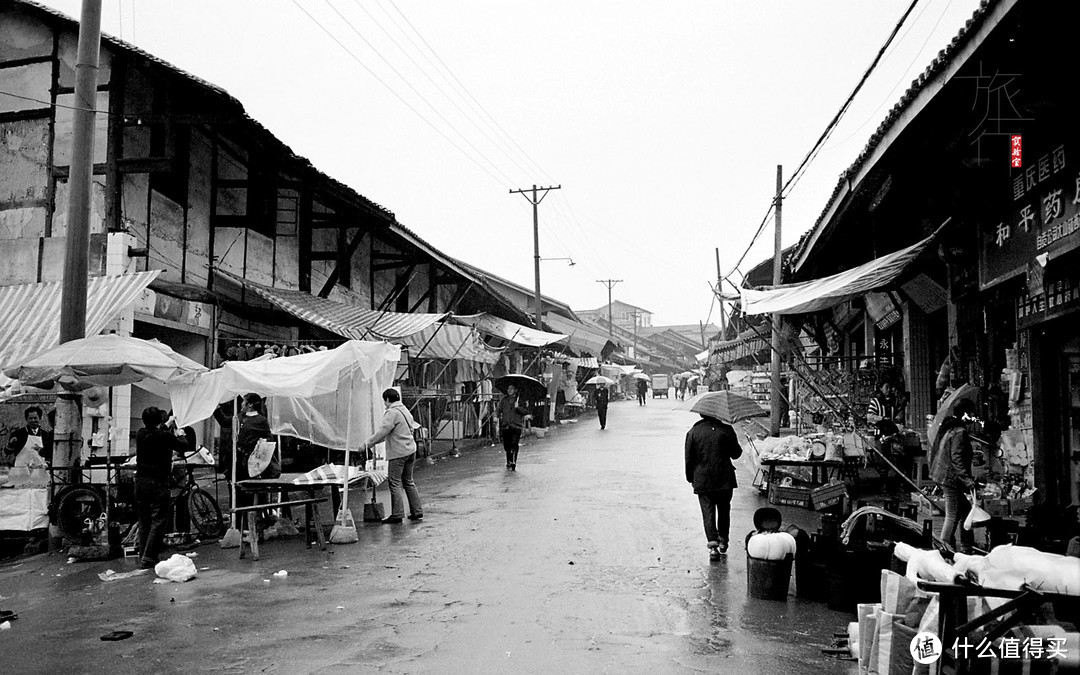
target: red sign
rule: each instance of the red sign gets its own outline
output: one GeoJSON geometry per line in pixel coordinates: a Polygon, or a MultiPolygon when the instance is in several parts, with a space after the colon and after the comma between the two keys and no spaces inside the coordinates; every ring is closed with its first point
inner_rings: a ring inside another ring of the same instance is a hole
{"type": "Polygon", "coordinates": [[[1010,152],[1010,156],[1011,168],[1022,168],[1022,141],[1020,135],[1011,135],[1010,152]]]}

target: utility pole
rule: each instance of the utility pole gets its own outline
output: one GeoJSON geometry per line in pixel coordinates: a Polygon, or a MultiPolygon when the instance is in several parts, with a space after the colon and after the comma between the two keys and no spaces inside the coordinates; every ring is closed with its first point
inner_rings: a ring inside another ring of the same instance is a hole
{"type": "MultiPolygon", "coordinates": [[[[772,321],[773,327],[771,357],[771,371],[772,381],[770,405],[770,432],[772,436],[780,436],[781,414],[781,399],[787,395],[781,392],[781,377],[780,373],[781,363],[780,353],[781,345],[781,314],[773,312],[772,321]]],[[[773,285],[778,287],[782,282],[782,255],[781,232],[782,198],[782,165],[778,165],[776,176],[774,260],[773,277],[773,285]]]]}
{"type": "MultiPolygon", "coordinates": [[[[69,175],[69,198],[64,271],[61,292],[60,343],[85,337],[88,274],[90,197],[93,168],[93,158],[100,38],[101,0],[82,0],[75,79],[72,154],[69,175]]],[[[57,466],[73,467],[75,458],[81,447],[82,426],[75,395],[63,394],[57,400],[55,439],[59,454],[57,466]]]]}
{"type": "Polygon", "coordinates": [[[715,248],[717,275],[716,295],[720,305],[720,313],[721,331],[720,340],[726,340],[725,312],[722,287],[723,280],[720,266],[719,249],[715,248]]]}
{"type": "Polygon", "coordinates": [[[538,206],[550,190],[561,189],[561,185],[539,188],[534,184],[531,189],[532,195],[531,199],[526,195],[527,189],[509,190],[510,194],[522,194],[533,205],[534,224],[534,262],[535,284],[535,321],[537,330],[543,330],[542,319],[542,311],[540,281],[540,260],[538,226],[538,206]],[[538,197],[538,191],[543,191],[543,194],[538,197]]]}
{"type": "Polygon", "coordinates": [[[612,289],[614,285],[623,281],[624,280],[609,279],[604,280],[596,280],[597,282],[605,285],[608,289],[608,308],[609,330],[609,341],[614,342],[613,338],[612,317],[612,289]]]}

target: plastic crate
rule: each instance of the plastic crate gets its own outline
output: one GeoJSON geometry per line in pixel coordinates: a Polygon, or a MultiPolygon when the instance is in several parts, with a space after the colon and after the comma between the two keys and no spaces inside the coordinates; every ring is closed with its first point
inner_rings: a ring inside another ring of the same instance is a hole
{"type": "Polygon", "coordinates": [[[786,487],[782,486],[777,483],[773,483],[769,485],[768,496],[769,504],[795,506],[805,508],[811,508],[811,488],[807,487],[795,486],[786,487]]]}
{"type": "Polygon", "coordinates": [[[813,509],[819,511],[835,505],[839,503],[847,496],[846,487],[843,483],[832,483],[812,489],[810,494],[813,509]]]}

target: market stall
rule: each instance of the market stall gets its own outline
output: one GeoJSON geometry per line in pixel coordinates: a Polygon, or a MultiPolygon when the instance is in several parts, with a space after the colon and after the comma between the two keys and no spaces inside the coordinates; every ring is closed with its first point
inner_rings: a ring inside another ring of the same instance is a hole
{"type": "MultiPolygon", "coordinates": [[[[401,349],[391,344],[350,340],[336,349],[260,361],[226,363],[222,368],[196,376],[192,382],[170,387],[170,395],[178,426],[185,426],[211,417],[218,405],[245,393],[254,392],[266,398],[271,433],[299,438],[324,447],[345,451],[345,467],[350,465],[349,452],[373,433],[383,412],[381,393],[392,384],[401,349]]],[[[341,472],[342,502],[337,523],[347,529],[348,492],[349,476],[341,472]]],[[[236,482],[232,486],[232,504],[236,503],[236,482]]],[[[233,476],[237,456],[234,433],[233,476]]],[[[385,450],[379,447],[376,455],[385,459],[385,450]]]]}

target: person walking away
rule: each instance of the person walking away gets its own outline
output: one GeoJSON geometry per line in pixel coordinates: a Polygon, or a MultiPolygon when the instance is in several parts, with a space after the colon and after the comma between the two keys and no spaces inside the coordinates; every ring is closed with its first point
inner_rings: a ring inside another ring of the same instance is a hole
{"type": "Polygon", "coordinates": [[[643,379],[637,379],[636,386],[639,405],[646,405],[646,397],[648,386],[648,382],[643,379]]]}
{"type": "Polygon", "coordinates": [[[415,521],[423,519],[423,509],[419,493],[414,480],[414,470],[416,455],[416,445],[413,433],[418,426],[409,410],[401,402],[399,391],[393,388],[387,388],[382,395],[385,409],[379,429],[361,445],[360,451],[364,452],[381,442],[386,441],[386,454],[388,462],[388,478],[391,496],[391,514],[381,522],[387,524],[401,523],[405,515],[405,500],[410,508],[408,518],[415,521]]]}
{"type": "Polygon", "coordinates": [[[609,398],[609,391],[607,386],[599,386],[596,390],[596,406],[601,429],[605,429],[607,417],[609,398]]]}
{"type": "Polygon", "coordinates": [[[717,559],[728,550],[730,518],[730,504],[734,489],[737,485],[735,470],[732,460],[739,457],[742,451],[733,428],[720,420],[703,414],[698,422],[688,431],[685,441],[685,476],[698,497],[710,559],[717,559]]]}
{"type": "Polygon", "coordinates": [[[183,452],[186,443],[165,426],[166,413],[155,407],[148,407],[141,413],[144,427],[136,433],[136,459],[135,498],[138,515],[138,547],[140,568],[151,569],[157,564],[167,525],[170,501],[170,474],[174,452],[183,452]]]}
{"type": "MultiPolygon", "coordinates": [[[[973,420],[976,407],[973,400],[963,399],[955,404],[953,414],[943,420],[933,443],[931,479],[942,487],[945,499],[945,515],[940,536],[941,540],[955,549],[955,532],[957,525],[963,522],[971,508],[966,495],[975,489],[976,483],[972,473],[973,449],[967,425],[973,420]]],[[[974,533],[961,527],[960,536],[960,552],[971,553],[974,543],[974,533]]]]}
{"type": "Polygon", "coordinates": [[[521,435],[524,427],[524,422],[532,417],[521,403],[516,385],[510,384],[507,388],[507,394],[499,401],[498,414],[500,434],[506,456],[506,467],[512,471],[516,471],[516,465],[521,435]]]}

